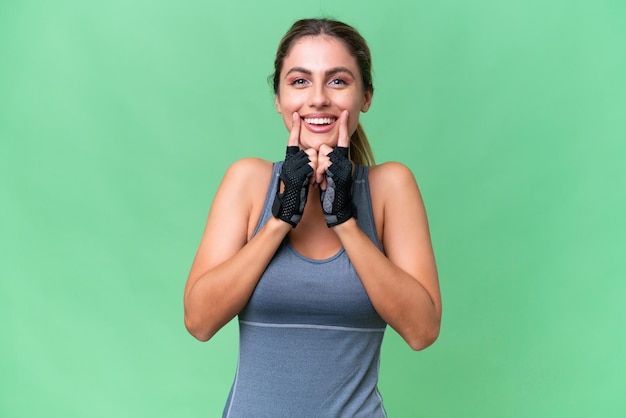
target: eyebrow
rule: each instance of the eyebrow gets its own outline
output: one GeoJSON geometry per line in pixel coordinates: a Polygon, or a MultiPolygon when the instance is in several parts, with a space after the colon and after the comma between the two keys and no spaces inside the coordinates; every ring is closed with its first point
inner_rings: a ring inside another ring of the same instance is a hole
{"type": "MultiPolygon", "coordinates": [[[[325,71],[325,76],[328,76],[343,72],[349,74],[352,78],[356,78],[355,77],[351,70],[345,67],[335,67],[325,71]]],[[[312,71],[302,67],[293,67],[284,75],[287,76],[292,73],[297,72],[303,73],[308,75],[312,75],[312,71]]]]}

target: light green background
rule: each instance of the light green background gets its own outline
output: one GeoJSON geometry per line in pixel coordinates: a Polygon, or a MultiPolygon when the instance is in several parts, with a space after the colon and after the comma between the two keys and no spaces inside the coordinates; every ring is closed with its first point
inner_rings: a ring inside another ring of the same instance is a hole
{"type": "Polygon", "coordinates": [[[267,83],[279,39],[295,18],[328,15],[353,23],[368,40],[373,52],[376,91],[371,111],[362,118],[379,162],[398,159],[413,169],[427,204],[444,300],[444,317],[440,340],[424,352],[412,352],[391,329],[383,346],[380,385],[389,417],[626,417],[625,237],[626,189],[626,3],[621,0],[453,0],[266,2],[107,0],[0,0],[0,417],[219,417],[235,372],[238,330],[233,322],[204,345],[185,333],[182,317],[182,290],[211,201],[226,166],[247,155],[279,160],[287,138],[267,83]]]}

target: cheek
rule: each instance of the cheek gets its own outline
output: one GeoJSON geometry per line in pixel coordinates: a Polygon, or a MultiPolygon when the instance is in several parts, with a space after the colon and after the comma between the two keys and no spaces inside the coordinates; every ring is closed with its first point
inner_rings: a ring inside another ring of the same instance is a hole
{"type": "Polygon", "coordinates": [[[285,110],[293,109],[301,104],[302,100],[301,94],[297,94],[300,92],[288,88],[288,86],[283,86],[283,89],[280,95],[279,102],[282,108],[285,110]]]}
{"type": "Polygon", "coordinates": [[[280,109],[280,113],[282,117],[284,123],[287,129],[291,129],[293,122],[292,117],[293,113],[298,110],[298,105],[294,102],[293,98],[285,94],[281,99],[279,103],[280,109]]]}
{"type": "Polygon", "coordinates": [[[348,130],[350,135],[351,135],[355,132],[359,122],[360,113],[360,109],[361,108],[357,107],[356,108],[350,109],[350,115],[348,121],[348,130]]]}
{"type": "Polygon", "coordinates": [[[351,102],[346,104],[345,108],[350,112],[348,123],[349,134],[353,134],[356,129],[359,122],[360,115],[363,104],[361,101],[356,101],[352,100],[351,102]]]}
{"type": "Polygon", "coordinates": [[[281,115],[282,117],[283,122],[287,130],[290,131],[292,127],[293,121],[291,115],[293,113],[289,112],[285,112],[283,111],[281,115]]]}

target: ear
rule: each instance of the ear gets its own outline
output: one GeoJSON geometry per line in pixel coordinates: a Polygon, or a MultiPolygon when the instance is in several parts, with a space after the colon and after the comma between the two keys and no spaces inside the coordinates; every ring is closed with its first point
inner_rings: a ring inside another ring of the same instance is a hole
{"type": "Polygon", "coordinates": [[[367,90],[364,95],[364,102],[360,111],[364,113],[368,111],[372,101],[373,93],[371,90],[367,90]]]}
{"type": "Polygon", "coordinates": [[[275,105],[277,113],[282,114],[282,112],[279,97],[278,99],[278,95],[275,95],[275,105]]]}

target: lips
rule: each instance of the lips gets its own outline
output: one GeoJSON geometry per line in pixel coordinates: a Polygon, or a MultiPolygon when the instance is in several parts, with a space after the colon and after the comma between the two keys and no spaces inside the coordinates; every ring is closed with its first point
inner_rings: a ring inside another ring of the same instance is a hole
{"type": "Polygon", "coordinates": [[[329,125],[333,123],[337,120],[337,118],[325,117],[323,118],[305,118],[303,119],[305,123],[315,125],[329,125]]]}
{"type": "Polygon", "coordinates": [[[325,133],[331,131],[339,118],[331,114],[308,114],[301,117],[305,127],[310,131],[314,133],[325,133]]]}

